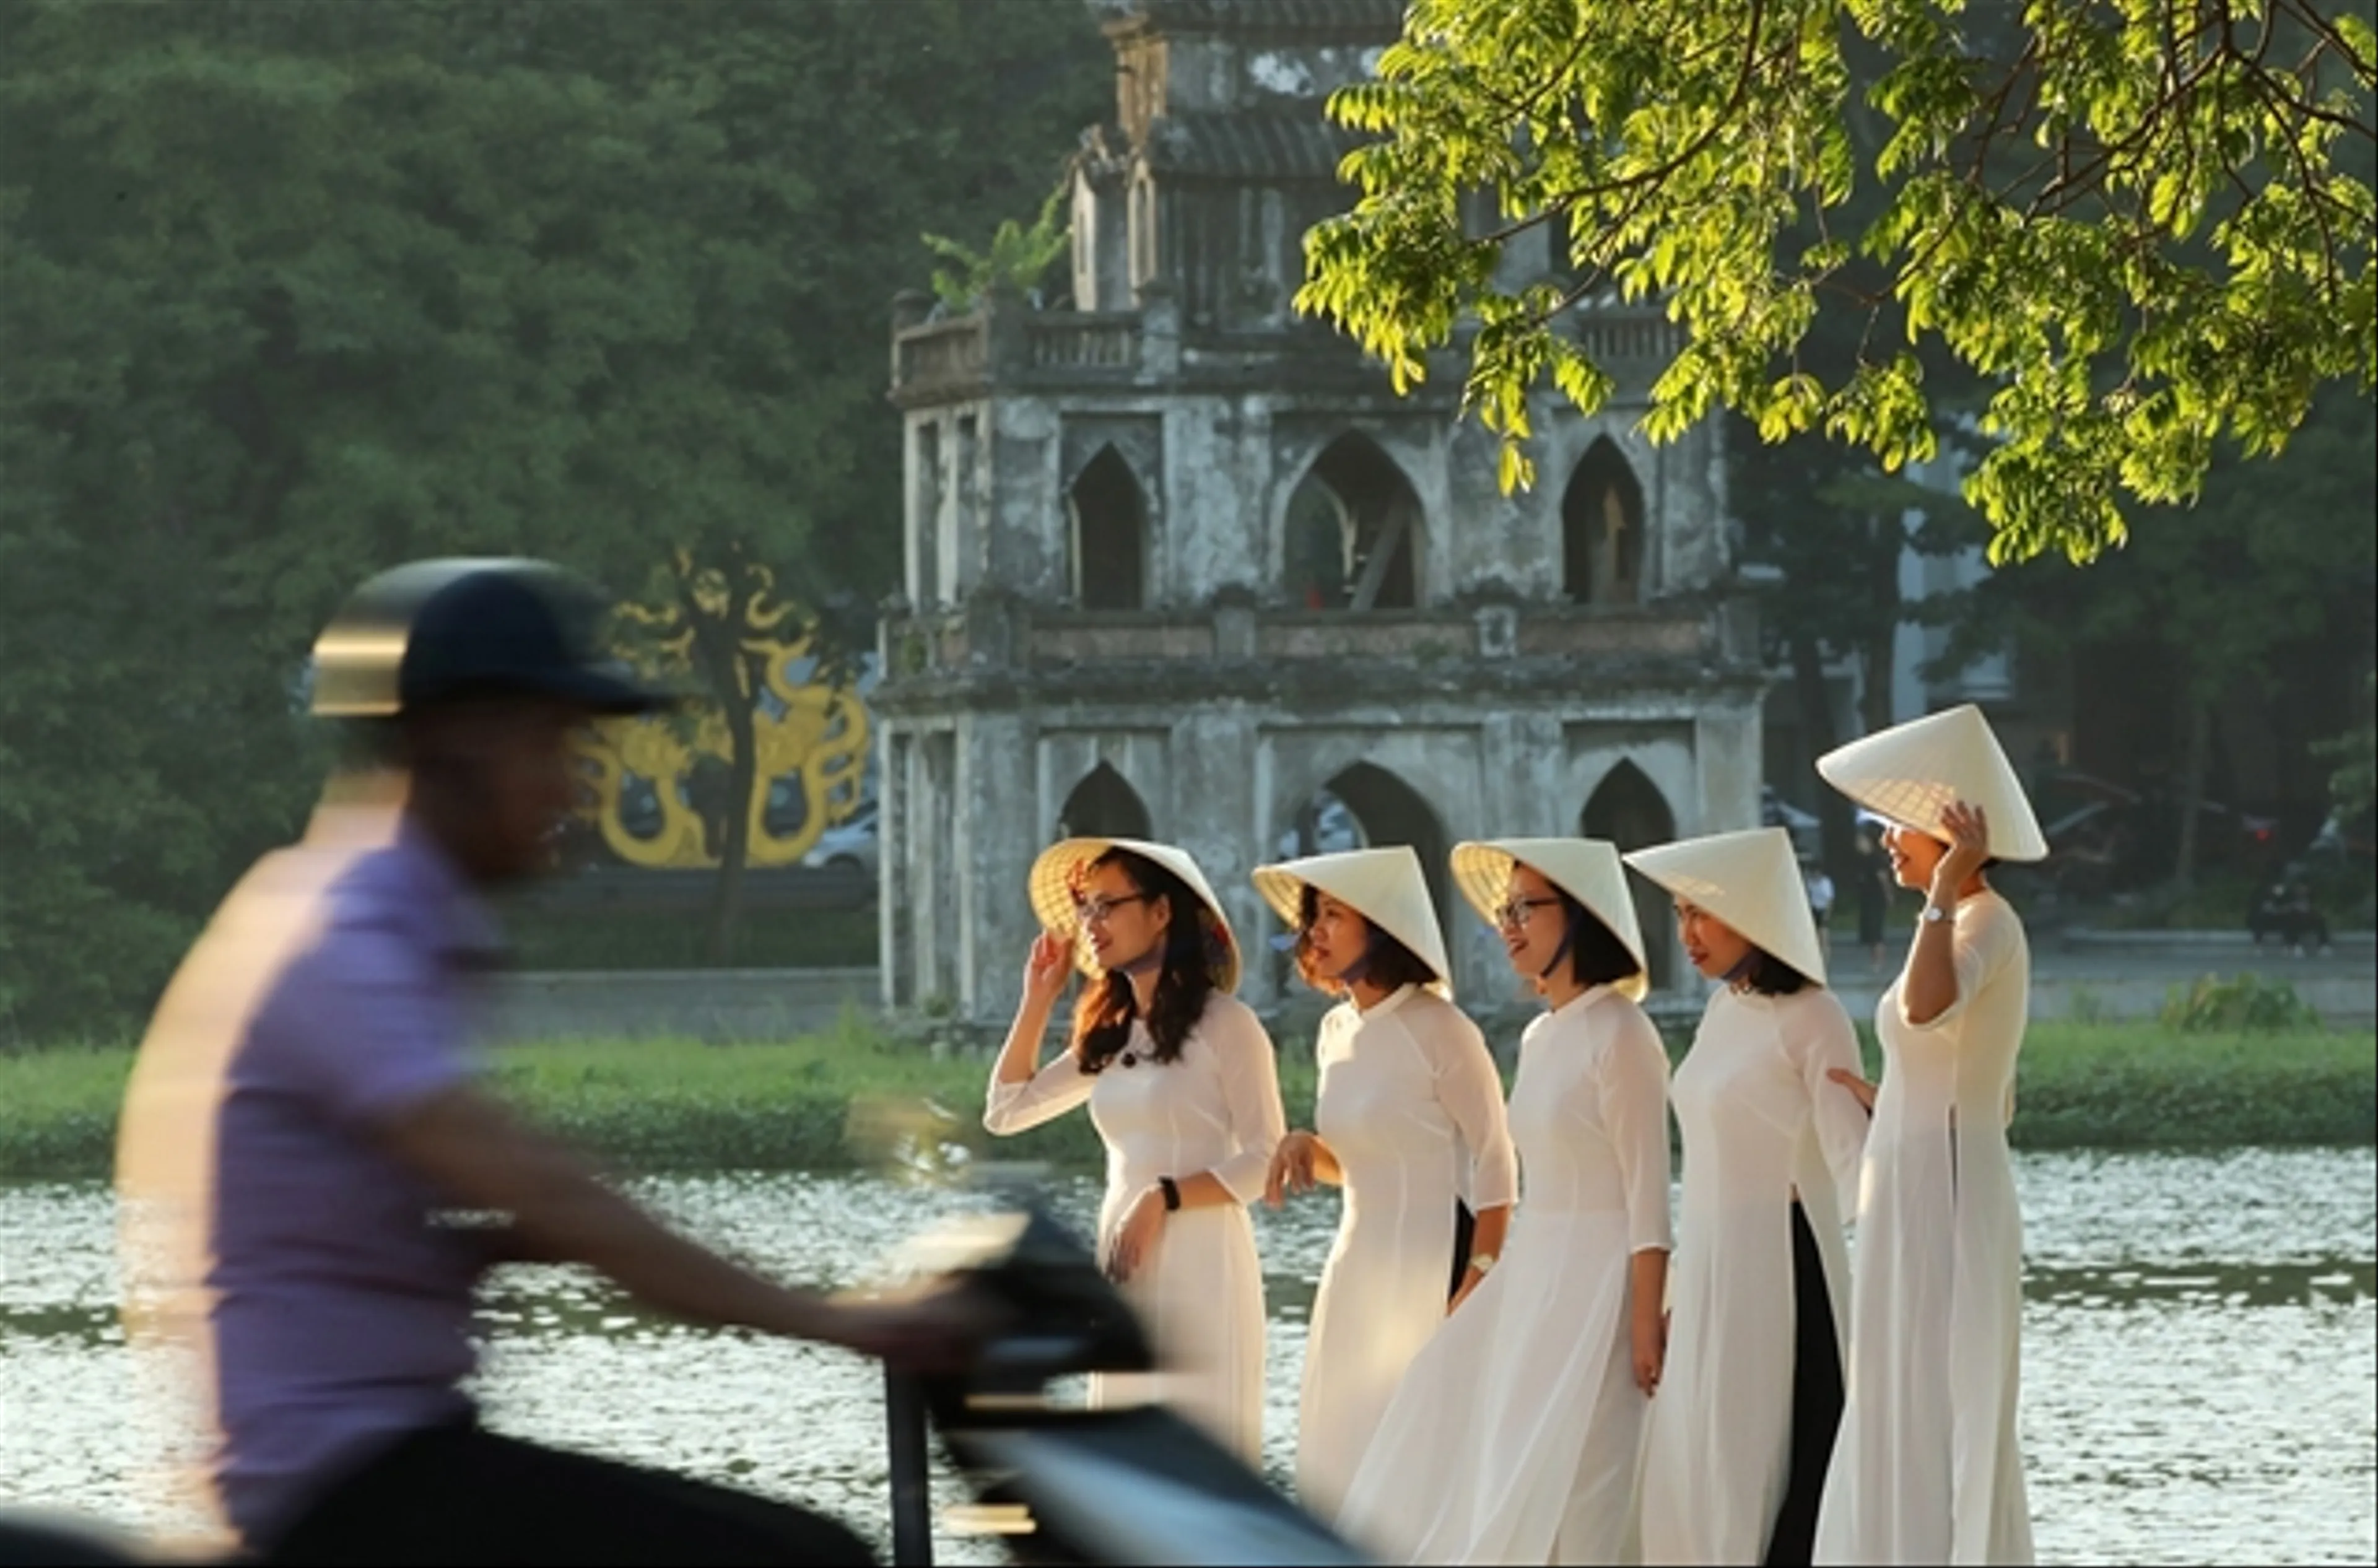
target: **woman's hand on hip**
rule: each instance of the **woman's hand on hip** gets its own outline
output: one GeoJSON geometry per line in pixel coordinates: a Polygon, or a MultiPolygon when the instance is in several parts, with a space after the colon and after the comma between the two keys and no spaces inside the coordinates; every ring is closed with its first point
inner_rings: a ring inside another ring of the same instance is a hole
{"type": "Polygon", "coordinates": [[[1277,1146],[1267,1174],[1264,1197],[1267,1203],[1277,1208],[1287,1195],[1311,1191],[1318,1182],[1317,1166],[1326,1147],[1316,1134],[1306,1131],[1290,1131],[1277,1146]]]}
{"type": "Polygon", "coordinates": [[[1827,1076],[1830,1081],[1841,1086],[1856,1098],[1870,1118],[1873,1113],[1876,1101],[1876,1086],[1869,1081],[1845,1069],[1834,1068],[1828,1070],[1827,1076]]]}
{"type": "Polygon", "coordinates": [[[1119,1285],[1124,1283],[1149,1259],[1160,1239],[1167,1215],[1162,1189],[1152,1186],[1143,1191],[1127,1209],[1110,1239],[1106,1271],[1110,1279],[1119,1285]]]}

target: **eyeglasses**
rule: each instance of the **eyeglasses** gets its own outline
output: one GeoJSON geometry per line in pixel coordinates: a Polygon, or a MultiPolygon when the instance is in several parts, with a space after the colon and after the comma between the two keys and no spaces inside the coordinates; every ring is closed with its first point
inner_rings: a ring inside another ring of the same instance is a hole
{"type": "Polygon", "coordinates": [[[1118,907],[1130,904],[1146,902],[1150,895],[1142,892],[1116,897],[1096,895],[1075,902],[1075,912],[1078,923],[1085,927],[1105,923],[1118,907]]]}
{"type": "Polygon", "coordinates": [[[1556,906],[1561,901],[1557,898],[1529,898],[1512,897],[1497,906],[1493,912],[1498,927],[1505,929],[1515,929],[1526,924],[1533,908],[1556,906]]]}

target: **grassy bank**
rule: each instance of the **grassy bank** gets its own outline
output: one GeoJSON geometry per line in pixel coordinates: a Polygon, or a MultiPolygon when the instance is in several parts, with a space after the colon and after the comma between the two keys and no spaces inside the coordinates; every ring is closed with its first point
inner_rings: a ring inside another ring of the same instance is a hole
{"type": "MultiPolygon", "coordinates": [[[[957,1142],[978,1157],[1042,1161],[1087,1169],[1099,1162],[1098,1142],[1085,1117],[1072,1115],[1019,1138],[991,1141],[979,1128],[987,1059],[940,1059],[854,1023],[794,1042],[713,1047],[687,1041],[594,1041],[505,1047],[496,1055],[498,1083],[528,1115],[626,1169],[848,1168],[873,1164],[903,1139],[957,1142]]],[[[2026,1043],[2013,1141],[2028,1148],[2204,1147],[2251,1144],[2366,1144],[2378,1141],[2378,1042],[2370,1032],[2183,1035],[2151,1024],[2039,1024],[2026,1043]]],[[[131,1055],[122,1048],[60,1048],[0,1056],[0,1179],[98,1177],[110,1169],[114,1119],[131,1055]]],[[[1309,1118],[1314,1075],[1303,1042],[1289,1041],[1282,1052],[1283,1088],[1292,1123],[1309,1118]]]]}

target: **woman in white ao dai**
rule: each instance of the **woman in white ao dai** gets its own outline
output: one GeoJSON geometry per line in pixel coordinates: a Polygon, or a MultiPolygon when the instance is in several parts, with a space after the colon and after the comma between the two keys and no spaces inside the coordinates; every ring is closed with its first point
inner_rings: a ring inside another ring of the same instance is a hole
{"type": "Polygon", "coordinates": [[[1093,1406],[1165,1403],[1253,1465],[1261,1459],[1266,1329],[1262,1273],[1245,1205],[1259,1195],[1284,1124],[1272,1046],[1256,1015],[1231,994],[1240,967],[1228,927],[1201,873],[1181,850],[1133,841],[1067,840],[1044,854],[1033,875],[1034,904],[1045,928],[1027,962],[1025,996],[991,1082],[984,1121],[994,1134],[1018,1133],[1087,1103],[1109,1154],[1098,1245],[1108,1270],[1147,1326],[1164,1369],[1150,1374],[1093,1376],[1093,1406]],[[1082,964],[1092,974],[1068,1048],[1044,1067],[1037,1059],[1076,941],[1056,930],[1077,928],[1082,964]]]}
{"type": "Polygon", "coordinates": [[[2022,1222],[2007,1136],[2030,996],[2030,956],[2020,916],[1985,879],[1991,861],[2040,859],[2048,848],[2012,767],[1978,710],[1966,705],[1880,733],[1819,760],[1820,772],[1843,793],[1892,822],[1884,839],[1896,880],[1928,897],[1904,971],[1878,1002],[1878,1031],[1885,1061],[1879,1093],[1850,1080],[1874,1109],[1863,1175],[1846,1410],[1818,1528],[1818,1562],[2028,1564],[2034,1547],[2019,1430],[2022,1222]]]}
{"type": "Polygon", "coordinates": [[[1307,982],[1347,997],[1323,1019],[1315,1042],[1318,1074],[1314,1131],[1290,1132],[1276,1156],[1267,1196],[1275,1203],[1318,1181],[1342,1188],[1342,1215],[1315,1299],[1303,1367],[1297,1452],[1297,1491],[1308,1510],[1331,1518],[1407,1367],[1447,1316],[1449,1292],[1466,1295],[1494,1264],[1518,1181],[1498,1072],[1480,1030],[1447,999],[1447,958],[1419,857],[1406,845],[1315,856],[1257,870],[1255,882],[1297,935],[1297,963],[1307,982]],[[1470,1257],[1457,1259],[1457,1204],[1466,1193],[1476,1213],[1470,1257]]]}
{"type": "Polygon", "coordinates": [[[1641,1501],[1644,1561],[1659,1564],[1808,1563],[1819,1502],[1842,1406],[1842,1370],[1850,1283],[1842,1227],[1866,1133],[1866,1115],[1832,1076],[1859,1070],[1857,1044],[1849,1015],[1824,984],[1825,957],[1784,831],[1769,828],[1670,844],[1627,856],[1638,870],[1674,893],[1686,955],[1703,976],[1721,981],[1671,1088],[1683,1149],[1682,1212],[1671,1289],[1666,1374],[1649,1419],[1641,1501]]]}
{"type": "Polygon", "coordinates": [[[1636,999],[1642,988],[1642,947],[1615,850],[1585,840],[1519,840],[1457,847],[1454,866],[1466,897],[1499,926],[1515,970],[1538,986],[1551,1009],[1526,1030],[1508,1113],[1522,1171],[1521,1201],[1501,1260],[1414,1359],[1354,1478],[1340,1514],[1341,1529],[1398,1562],[1610,1563],[1634,1559],[1633,1492],[1643,1409],[1661,1375],[1659,1320],[1669,1227],[1664,1048],[1636,999]]]}

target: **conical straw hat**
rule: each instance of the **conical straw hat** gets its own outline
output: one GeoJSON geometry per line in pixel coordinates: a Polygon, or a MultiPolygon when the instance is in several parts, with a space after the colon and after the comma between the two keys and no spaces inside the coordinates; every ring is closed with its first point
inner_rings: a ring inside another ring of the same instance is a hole
{"type": "Polygon", "coordinates": [[[1639,1002],[1650,990],[1645,944],[1616,847],[1603,841],[1578,838],[1525,838],[1459,844],[1451,852],[1452,871],[1464,898],[1489,926],[1497,926],[1496,908],[1507,899],[1512,866],[1524,863],[1583,905],[1607,927],[1636,962],[1639,975],[1612,987],[1639,1002]]]}
{"type": "Polygon", "coordinates": [[[1827,981],[1824,955],[1788,832],[1779,826],[1692,839],[1625,854],[1625,862],[1654,883],[1715,916],[1760,949],[1820,986],[1827,981]]]}
{"type": "Polygon", "coordinates": [[[2049,849],[2014,770],[1979,708],[1966,704],[1890,728],[1832,750],[1818,760],[1816,766],[1823,779],[1855,802],[1888,820],[1939,838],[1943,809],[1960,798],[1981,808],[1986,817],[1990,856],[2011,862],[2045,859],[2049,849]]]}
{"type": "Polygon", "coordinates": [[[1299,928],[1303,891],[1308,884],[1352,907],[1373,925],[1405,945],[1438,977],[1433,988],[1451,997],[1450,970],[1441,928],[1419,856],[1410,845],[1396,845],[1310,856],[1256,868],[1253,873],[1254,885],[1291,930],[1299,928]]]}
{"type": "Polygon", "coordinates": [[[1096,976],[1103,973],[1088,943],[1081,940],[1075,904],[1075,885],[1090,865],[1111,849],[1121,849],[1155,862],[1183,880],[1204,904],[1211,935],[1219,940],[1221,956],[1215,969],[1215,986],[1224,993],[1235,992],[1242,966],[1237,945],[1223,908],[1199,867],[1184,850],[1170,845],[1121,838],[1081,837],[1065,839],[1045,850],[1035,862],[1028,879],[1030,902],[1043,928],[1074,942],[1076,965],[1085,975],[1096,976]]]}

